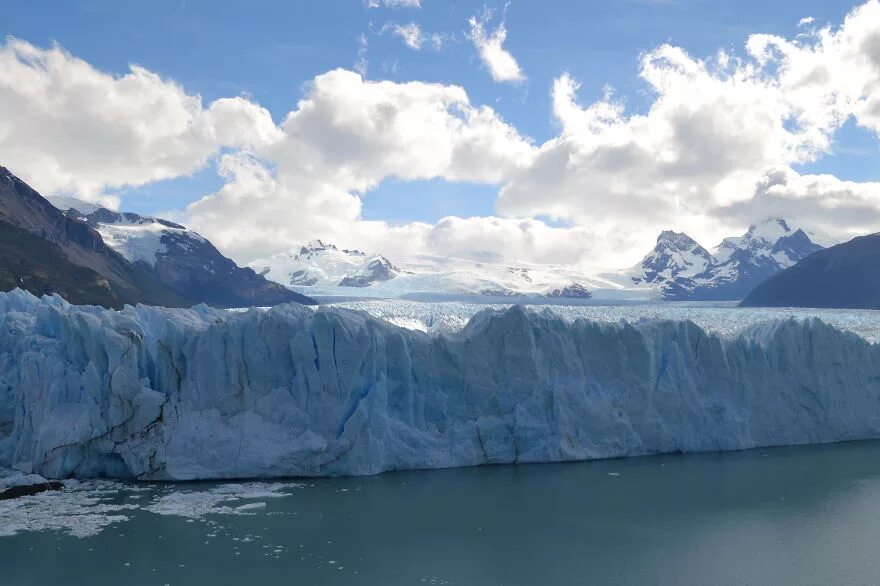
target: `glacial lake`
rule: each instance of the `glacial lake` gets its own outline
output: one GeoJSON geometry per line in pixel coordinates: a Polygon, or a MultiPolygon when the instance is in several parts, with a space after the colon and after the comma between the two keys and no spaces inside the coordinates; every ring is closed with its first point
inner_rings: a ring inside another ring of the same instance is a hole
{"type": "Polygon", "coordinates": [[[639,584],[878,583],[880,571],[880,441],[767,449],[738,452],[658,456],[579,463],[488,467],[390,473],[372,477],[297,480],[259,483],[134,484],[87,482],[54,492],[0,504],[0,583],[7,586],[81,584],[97,585],[410,584],[539,585],[605,583],[639,584]]]}

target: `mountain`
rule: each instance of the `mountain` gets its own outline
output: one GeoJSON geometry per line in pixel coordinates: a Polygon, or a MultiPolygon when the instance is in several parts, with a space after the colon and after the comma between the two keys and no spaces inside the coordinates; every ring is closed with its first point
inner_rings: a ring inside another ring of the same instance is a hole
{"type": "Polygon", "coordinates": [[[338,284],[343,287],[369,287],[375,283],[387,281],[396,277],[401,271],[384,257],[379,257],[369,261],[364,268],[355,274],[344,277],[338,284]]]}
{"type": "Polygon", "coordinates": [[[119,212],[69,198],[49,198],[53,204],[63,209],[67,216],[80,220],[96,230],[107,244],[133,264],[149,274],[161,284],[185,300],[220,307],[268,306],[294,301],[307,304],[315,304],[313,300],[267,279],[250,268],[239,267],[231,260],[221,254],[207,239],[181,225],[163,219],[124,212],[119,212]]]}
{"type": "Polygon", "coordinates": [[[556,266],[514,266],[497,257],[478,255],[479,260],[425,255],[416,256],[404,262],[392,262],[383,255],[342,248],[319,240],[312,240],[294,253],[277,255],[251,264],[268,277],[305,293],[315,295],[351,295],[379,297],[396,297],[410,294],[475,295],[502,297],[543,296],[561,298],[590,298],[595,287],[620,287],[607,281],[588,277],[570,267],[556,266]]]}
{"type": "Polygon", "coordinates": [[[105,243],[98,232],[86,223],[67,216],[7,169],[0,167],[0,237],[5,245],[0,260],[0,283],[4,288],[22,287],[36,294],[57,293],[74,303],[102,305],[117,308],[125,304],[143,303],[170,306],[183,306],[187,304],[184,299],[160,283],[147,271],[132,264],[105,243]]]}
{"type": "Polygon", "coordinates": [[[0,291],[7,291],[17,288],[21,288],[37,295],[56,293],[75,303],[119,307],[123,303],[105,278],[93,270],[70,262],[60,247],[7,222],[0,220],[0,248],[4,252],[0,261],[0,291]]]}
{"type": "Polygon", "coordinates": [[[320,240],[314,240],[301,247],[298,253],[277,255],[268,262],[270,266],[264,269],[266,275],[271,271],[273,277],[284,281],[289,285],[310,287],[319,284],[343,287],[368,287],[376,283],[391,280],[402,272],[386,258],[380,255],[369,255],[358,250],[340,249],[332,244],[326,244],[320,240]]]}
{"type": "Polygon", "coordinates": [[[662,232],[654,250],[638,265],[629,271],[634,283],[650,283],[659,285],[663,299],[670,300],[714,301],[743,299],[754,287],[778,272],[792,266],[800,260],[823,248],[822,237],[791,225],[783,219],[772,218],[750,227],[743,236],[725,238],[712,254],[685,234],[670,232],[662,232]]]}
{"type": "Polygon", "coordinates": [[[589,299],[593,297],[592,292],[581,284],[577,283],[573,283],[562,287],[554,289],[546,293],[544,296],[550,298],[579,299],[589,299]]]}
{"type": "Polygon", "coordinates": [[[756,287],[742,302],[742,306],[811,307],[880,309],[880,234],[871,234],[811,254],[793,266],[771,277],[756,287]]]}
{"type": "Polygon", "coordinates": [[[714,258],[707,250],[686,234],[666,230],[658,236],[655,247],[637,266],[632,269],[634,283],[662,284],[673,280],[685,278],[701,273],[714,262],[714,258]]]}

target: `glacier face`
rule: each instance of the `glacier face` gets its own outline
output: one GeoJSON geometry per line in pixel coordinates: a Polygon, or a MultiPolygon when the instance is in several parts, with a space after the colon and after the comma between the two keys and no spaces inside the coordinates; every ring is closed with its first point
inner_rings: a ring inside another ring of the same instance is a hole
{"type": "Polygon", "coordinates": [[[736,336],[718,336],[687,321],[603,323],[582,319],[567,321],[548,311],[535,312],[518,307],[480,312],[459,332],[433,336],[395,326],[362,312],[330,307],[315,309],[294,304],[234,313],[202,307],[184,310],[140,306],[119,311],[69,305],[57,298],[38,299],[17,291],[0,294],[0,465],[50,477],[114,477],[152,479],[191,479],[366,474],[398,469],[429,468],[498,463],[576,460],[666,452],[719,450],[880,437],[880,346],[816,320],[780,320],[755,325],[736,336]]]}

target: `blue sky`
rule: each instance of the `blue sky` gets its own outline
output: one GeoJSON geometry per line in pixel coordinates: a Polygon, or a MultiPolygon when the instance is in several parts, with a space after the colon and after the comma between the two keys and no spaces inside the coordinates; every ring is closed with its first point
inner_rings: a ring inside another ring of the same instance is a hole
{"type": "MultiPolygon", "coordinates": [[[[606,85],[611,85],[630,111],[644,111],[652,99],[638,73],[639,55],[665,42],[679,45],[695,56],[709,56],[721,47],[740,54],[747,36],[758,31],[792,37],[802,16],[812,16],[820,22],[839,23],[855,3],[806,0],[796,2],[679,0],[561,1],[513,1],[507,7],[508,48],[529,77],[523,85],[494,84],[467,37],[467,18],[487,7],[503,10],[504,3],[424,1],[421,8],[367,8],[361,0],[328,0],[304,2],[201,0],[173,0],[149,2],[6,0],[2,31],[42,47],[55,43],[99,69],[123,75],[134,62],[181,84],[189,93],[199,93],[206,102],[230,95],[246,95],[268,109],[279,123],[303,95],[304,84],[322,72],[356,64],[361,34],[366,38],[367,77],[374,79],[421,80],[464,86],[474,104],[490,105],[522,133],[541,143],[559,132],[552,116],[550,91],[554,78],[567,71],[581,83],[579,98],[585,102],[600,98],[606,85]],[[450,38],[442,51],[408,49],[396,36],[379,31],[387,23],[417,22],[425,31],[443,34],[450,38]]],[[[364,199],[364,218],[394,221],[434,221],[446,215],[491,215],[498,186],[432,181],[403,182],[390,179],[364,199]]],[[[872,134],[849,124],[840,132],[838,148],[845,156],[827,156],[801,169],[864,181],[880,179],[880,151],[872,134]]],[[[155,212],[179,208],[223,184],[211,167],[187,177],[124,190],[126,207],[139,212],[155,212]]]]}
{"type": "Polygon", "coordinates": [[[44,193],[69,195],[175,219],[201,232],[237,261],[257,263],[266,256],[285,253],[314,238],[394,256],[493,253],[516,261],[617,268],[636,261],[651,247],[661,229],[684,231],[708,247],[771,216],[842,238],[880,229],[880,0],[843,1],[671,0],[557,1],[326,0],[313,2],[173,0],[151,2],[8,0],[4,3],[0,60],[0,160],[44,193]]]}

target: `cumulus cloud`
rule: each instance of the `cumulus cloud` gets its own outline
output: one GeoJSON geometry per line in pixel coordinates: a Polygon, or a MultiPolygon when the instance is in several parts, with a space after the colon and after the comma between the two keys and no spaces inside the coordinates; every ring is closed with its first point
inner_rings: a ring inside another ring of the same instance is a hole
{"type": "Polygon", "coordinates": [[[201,167],[220,146],[255,148],[278,139],[280,133],[265,109],[243,98],[222,99],[205,106],[199,96],[187,94],[182,87],[139,66],[132,66],[126,75],[115,77],[99,71],[57,47],[42,49],[21,40],[10,38],[0,48],[0,148],[4,163],[46,194],[66,192],[88,199],[100,198],[107,189],[125,186],[138,186],[191,173],[201,167]]]}
{"type": "Polygon", "coordinates": [[[809,226],[825,232],[852,236],[877,230],[880,211],[880,183],[846,181],[829,174],[816,174],[801,175],[789,168],[782,168],[769,171],[758,180],[753,197],[716,210],[719,215],[746,222],[755,217],[775,216],[809,218],[809,226]]]}
{"type": "Polygon", "coordinates": [[[488,29],[494,13],[486,8],[482,14],[473,16],[468,21],[470,28],[469,37],[477,49],[482,61],[495,82],[518,83],[525,80],[525,75],[518,63],[511,53],[504,48],[507,35],[504,16],[494,30],[488,29]]]}
{"type": "Polygon", "coordinates": [[[582,227],[563,228],[551,227],[539,220],[490,217],[443,218],[435,223],[416,222],[395,226],[382,221],[364,220],[360,217],[362,199],[327,182],[306,179],[307,183],[299,183],[283,172],[277,173],[266,163],[249,156],[240,154],[221,156],[221,168],[228,181],[220,191],[190,206],[188,213],[188,223],[210,238],[215,245],[241,262],[257,266],[276,253],[294,251],[306,241],[319,237],[343,247],[351,247],[383,252],[396,259],[406,259],[423,254],[444,255],[474,258],[486,253],[504,258],[541,263],[581,263],[590,260],[591,246],[597,237],[591,229],[582,227]]]}
{"type": "MultiPolygon", "coordinates": [[[[423,253],[463,255],[483,250],[534,262],[586,262],[618,268],[639,259],[663,228],[682,230],[709,245],[768,215],[782,215],[832,233],[880,230],[880,188],[877,183],[860,183],[802,170],[833,149],[836,132],[849,120],[880,137],[880,1],[872,0],[852,11],[840,26],[800,32],[792,40],[773,35],[752,35],[741,55],[722,52],[703,59],[666,44],[641,56],[639,72],[652,97],[648,109],[633,114],[610,87],[595,103],[580,103],[578,81],[564,73],[554,82],[550,97],[559,135],[536,146],[490,107],[472,103],[463,87],[434,83],[373,81],[356,72],[339,69],[315,76],[292,111],[277,123],[261,106],[239,96],[206,103],[173,82],[135,65],[124,76],[107,75],[56,47],[44,50],[13,39],[0,48],[0,148],[6,164],[47,193],[69,191],[95,197],[110,189],[184,175],[215,159],[226,185],[187,208],[182,218],[241,262],[281,253],[317,236],[344,245],[383,252],[394,258],[423,253]],[[498,186],[497,217],[455,218],[396,226],[361,218],[362,201],[387,178],[476,182],[498,186]]],[[[475,40],[494,38],[503,52],[504,25],[487,32],[488,18],[474,19],[475,40]]]]}
{"type": "Polygon", "coordinates": [[[793,168],[816,160],[830,150],[836,131],[849,119],[878,133],[880,77],[880,2],[874,0],[852,11],[839,29],[826,28],[795,40],[769,35],[752,35],[746,43],[746,54],[740,58],[721,52],[709,59],[697,59],[678,47],[664,45],[642,56],[640,75],[656,96],[647,113],[627,115],[623,104],[609,91],[601,100],[584,106],[576,102],[578,84],[566,74],[557,79],[553,89],[554,114],[560,126],[560,136],[543,144],[531,167],[516,172],[501,191],[497,208],[507,216],[532,216],[544,214],[582,225],[608,221],[624,226],[648,245],[657,226],[687,228],[709,244],[718,237],[718,229],[733,229],[770,214],[797,216],[806,223],[829,225],[834,217],[847,227],[861,213],[860,226],[877,229],[880,204],[874,185],[832,181],[814,176],[799,177],[793,168]],[[780,169],[786,188],[779,187],[780,169]],[[762,191],[769,183],[777,187],[762,191]]]}
{"type": "MultiPolygon", "coordinates": [[[[316,77],[307,95],[280,125],[281,139],[254,150],[252,155],[226,155],[221,166],[229,181],[224,188],[192,205],[188,211],[191,223],[244,259],[266,254],[265,234],[268,230],[282,248],[317,236],[348,243],[354,238],[375,238],[376,224],[359,224],[360,198],[389,176],[405,180],[441,178],[451,181],[500,183],[516,169],[529,166],[536,149],[490,108],[471,105],[462,87],[418,82],[401,83],[369,81],[352,71],[336,70],[316,77]],[[248,242],[246,234],[254,234],[255,242],[248,242]]],[[[411,233],[424,234],[423,228],[412,228],[411,233]]]]}

